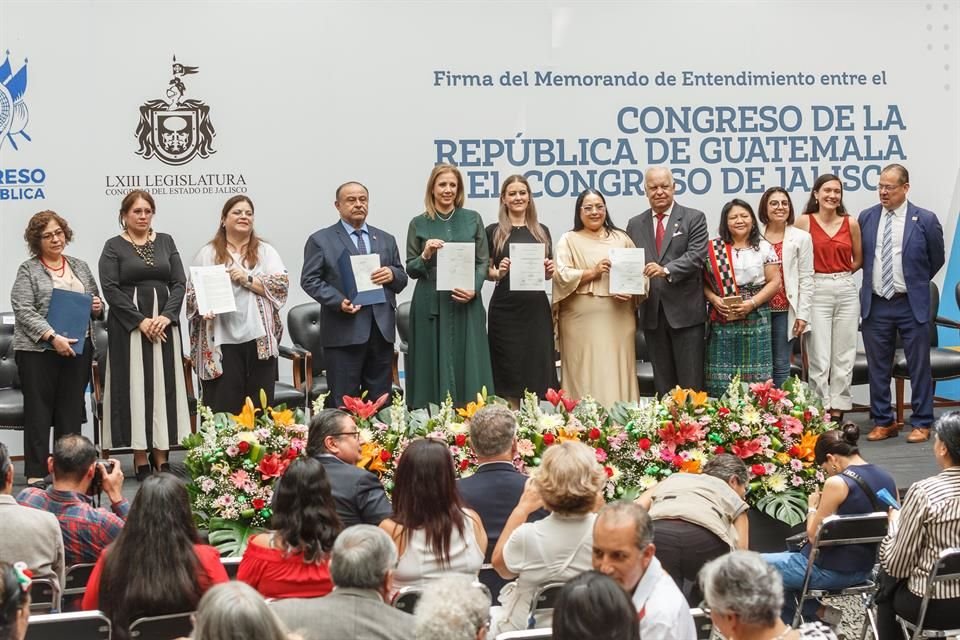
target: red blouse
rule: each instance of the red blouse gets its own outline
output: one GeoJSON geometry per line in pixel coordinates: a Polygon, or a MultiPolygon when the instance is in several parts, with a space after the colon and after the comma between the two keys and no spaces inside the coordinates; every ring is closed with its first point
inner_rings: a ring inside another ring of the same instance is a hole
{"type": "Polygon", "coordinates": [[[302,552],[287,554],[277,549],[263,547],[255,544],[251,541],[248,545],[239,565],[237,579],[249,584],[266,598],[307,598],[324,596],[332,591],[333,585],[330,575],[328,561],[305,563],[302,552]]]}
{"type": "Polygon", "coordinates": [[[828,235],[823,229],[813,214],[807,214],[809,218],[809,226],[813,247],[814,269],[815,273],[835,273],[850,272],[852,268],[853,255],[852,237],[850,231],[849,216],[843,216],[840,228],[833,236],[828,235]]]}
{"type": "MultiPolygon", "coordinates": [[[[199,567],[198,582],[200,587],[201,595],[215,584],[223,583],[230,581],[220,558],[219,552],[212,546],[200,544],[195,544],[194,549],[199,561],[199,567]]],[[[100,556],[90,576],[82,601],[81,608],[85,610],[99,610],[99,586],[106,556],[109,551],[105,550],[100,556]]],[[[162,613],[174,613],[172,612],[157,612],[162,613]]]]}

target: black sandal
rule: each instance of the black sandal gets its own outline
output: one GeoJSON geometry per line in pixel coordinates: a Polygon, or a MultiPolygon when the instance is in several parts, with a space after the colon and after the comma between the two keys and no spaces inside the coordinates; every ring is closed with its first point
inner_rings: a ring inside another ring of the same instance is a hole
{"type": "Polygon", "coordinates": [[[137,481],[141,483],[152,474],[152,470],[150,464],[147,465],[137,466],[135,471],[137,481]]]}

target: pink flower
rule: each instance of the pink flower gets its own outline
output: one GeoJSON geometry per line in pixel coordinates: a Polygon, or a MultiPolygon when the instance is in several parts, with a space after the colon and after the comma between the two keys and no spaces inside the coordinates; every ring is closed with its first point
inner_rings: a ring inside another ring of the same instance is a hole
{"type": "Polygon", "coordinates": [[[210,478],[204,478],[201,483],[201,490],[205,493],[209,493],[213,491],[215,487],[215,482],[210,478]]]}
{"type": "Polygon", "coordinates": [[[607,453],[601,448],[595,448],[595,454],[598,462],[603,463],[607,460],[607,453]]]}
{"type": "Polygon", "coordinates": [[[231,506],[234,502],[234,496],[230,494],[225,494],[218,497],[215,501],[216,504],[221,507],[227,507],[231,506]]]}
{"type": "Polygon", "coordinates": [[[230,479],[232,484],[238,489],[243,489],[244,485],[250,479],[248,474],[245,470],[241,469],[231,474],[230,479]]]}
{"type": "Polygon", "coordinates": [[[239,447],[235,445],[229,445],[226,449],[227,456],[231,457],[235,457],[239,455],[240,451],[239,447]]]}
{"type": "Polygon", "coordinates": [[[789,436],[800,435],[803,431],[803,422],[792,416],[786,415],[782,417],[782,428],[784,433],[789,436]]]}
{"type": "Polygon", "coordinates": [[[294,449],[298,452],[303,451],[306,445],[306,441],[301,438],[292,438],[290,441],[290,447],[294,449]]]}
{"type": "Polygon", "coordinates": [[[762,447],[759,441],[755,440],[738,440],[731,447],[732,452],[740,458],[742,459],[746,459],[760,452],[762,447]]]}
{"type": "Polygon", "coordinates": [[[517,453],[521,456],[530,456],[534,454],[535,450],[532,442],[528,439],[524,438],[517,441],[517,453]]]}

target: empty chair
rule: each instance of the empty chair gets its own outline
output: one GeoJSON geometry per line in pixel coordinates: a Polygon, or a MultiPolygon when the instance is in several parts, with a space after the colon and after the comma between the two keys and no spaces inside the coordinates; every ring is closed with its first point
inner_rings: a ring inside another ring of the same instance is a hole
{"type": "Polygon", "coordinates": [[[189,636],[193,628],[192,618],[193,612],[181,613],[139,618],[130,625],[129,638],[140,640],[172,640],[176,638],[189,636]]]}
{"type": "Polygon", "coordinates": [[[77,612],[39,615],[31,615],[25,638],[29,640],[62,640],[66,638],[73,640],[109,640],[111,636],[111,624],[108,618],[100,611],[77,612]]]}
{"type": "Polygon", "coordinates": [[[70,611],[79,608],[88,581],[95,565],[94,563],[81,563],[66,567],[65,576],[62,594],[62,605],[60,609],[70,611]]]}
{"type": "Polygon", "coordinates": [[[422,589],[407,586],[400,589],[395,595],[392,600],[392,605],[397,609],[408,613],[413,614],[417,604],[422,594],[422,589]]]}

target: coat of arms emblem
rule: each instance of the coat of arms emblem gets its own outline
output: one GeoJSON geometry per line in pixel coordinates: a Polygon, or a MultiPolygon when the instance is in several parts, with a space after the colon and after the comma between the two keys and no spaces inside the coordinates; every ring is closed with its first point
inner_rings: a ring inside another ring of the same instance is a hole
{"type": "Polygon", "coordinates": [[[30,137],[25,131],[29,118],[29,113],[24,97],[27,87],[27,69],[26,62],[14,73],[9,61],[9,51],[7,51],[5,60],[0,67],[0,149],[7,140],[14,150],[18,149],[15,136],[22,136],[24,140],[31,141],[30,137]]]}

